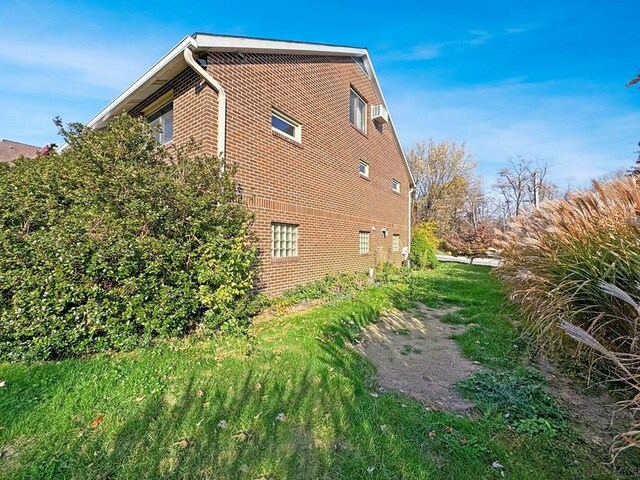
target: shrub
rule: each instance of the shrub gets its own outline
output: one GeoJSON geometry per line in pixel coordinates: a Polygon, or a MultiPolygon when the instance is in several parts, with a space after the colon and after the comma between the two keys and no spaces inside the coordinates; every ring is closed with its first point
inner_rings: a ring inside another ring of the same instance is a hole
{"type": "Polygon", "coordinates": [[[257,255],[249,225],[251,216],[237,199],[233,168],[217,158],[199,154],[194,145],[169,152],[157,144],[146,121],[124,115],[114,119],[107,130],[97,131],[73,125],[66,129],[59,125],[70,147],[59,154],[16,161],[13,167],[0,170],[0,357],[6,359],[51,359],[110,349],[128,349],[157,337],[182,335],[201,323],[212,329],[226,323],[247,321],[245,305],[249,302],[254,283],[257,255]]]}
{"type": "Polygon", "coordinates": [[[340,295],[352,293],[362,289],[369,284],[369,279],[366,273],[339,273],[328,275],[318,280],[297,286],[284,292],[281,297],[277,297],[271,301],[275,308],[285,308],[302,302],[324,298],[331,298],[340,295]]]}
{"type": "MultiPolygon", "coordinates": [[[[510,297],[521,306],[528,324],[549,352],[570,350],[577,358],[586,363],[585,376],[593,365],[610,378],[626,381],[634,390],[633,395],[640,393],[640,344],[638,340],[638,310],[611,292],[636,292],[636,285],[640,278],[640,238],[638,210],[640,203],[640,190],[637,177],[627,177],[604,184],[595,183],[592,190],[572,195],[568,199],[546,203],[526,216],[516,219],[498,243],[502,256],[502,265],[495,270],[503,280],[510,297]],[[611,369],[596,359],[607,350],[630,361],[633,369],[630,382],[628,373],[613,361],[611,369]],[[570,331],[573,338],[581,341],[590,349],[577,348],[577,344],[567,341],[562,331],[570,331]],[[603,289],[603,281],[611,286],[603,289]]],[[[620,437],[632,443],[632,436],[620,437]]]]}
{"type": "Polygon", "coordinates": [[[444,247],[453,254],[465,256],[470,258],[470,263],[473,263],[474,258],[485,256],[492,244],[494,239],[494,235],[489,225],[485,223],[481,223],[474,227],[469,225],[463,226],[449,232],[444,238],[444,247]]]}
{"type": "Polygon", "coordinates": [[[436,256],[436,248],[438,244],[438,240],[435,235],[435,226],[431,223],[423,223],[416,226],[411,242],[411,249],[409,258],[412,266],[420,269],[435,268],[438,264],[436,256]]]}

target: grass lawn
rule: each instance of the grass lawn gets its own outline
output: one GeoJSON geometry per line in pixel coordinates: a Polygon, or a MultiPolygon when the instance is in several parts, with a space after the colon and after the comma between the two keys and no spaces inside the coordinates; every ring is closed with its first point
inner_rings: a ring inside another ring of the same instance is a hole
{"type": "Polygon", "coordinates": [[[408,283],[375,286],[307,312],[253,325],[248,337],[205,340],[191,338],[125,354],[101,355],[87,359],[35,364],[0,364],[0,417],[0,478],[69,479],[125,478],[300,479],[481,479],[485,478],[544,479],[618,479],[601,463],[609,454],[581,441],[569,424],[558,428],[517,428],[506,420],[499,401],[491,402],[476,392],[481,409],[475,419],[426,410],[421,404],[397,393],[375,393],[372,365],[344,344],[387,308],[407,308],[414,300],[433,306],[455,303],[463,308],[448,321],[477,324],[457,339],[465,354],[487,366],[493,372],[517,371],[527,359],[526,345],[519,341],[498,285],[485,268],[448,263],[435,271],[413,276],[408,283]]]}

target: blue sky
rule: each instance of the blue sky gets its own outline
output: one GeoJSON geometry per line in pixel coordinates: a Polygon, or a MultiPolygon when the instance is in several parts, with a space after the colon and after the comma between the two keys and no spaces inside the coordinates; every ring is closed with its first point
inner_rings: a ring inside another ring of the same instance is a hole
{"type": "Polygon", "coordinates": [[[164,1],[1,1],[0,8],[0,137],[39,145],[58,140],[52,118],[58,114],[66,121],[87,121],[184,36],[197,31],[361,46],[368,47],[404,147],[423,139],[465,141],[477,159],[479,171],[489,182],[507,158],[518,155],[548,159],[553,166],[551,175],[558,184],[583,184],[593,177],[633,164],[640,135],[640,90],[623,87],[640,70],[640,52],[636,36],[640,5],[637,1],[615,0],[604,1],[544,0],[525,2],[504,1],[328,2],[164,1]]]}

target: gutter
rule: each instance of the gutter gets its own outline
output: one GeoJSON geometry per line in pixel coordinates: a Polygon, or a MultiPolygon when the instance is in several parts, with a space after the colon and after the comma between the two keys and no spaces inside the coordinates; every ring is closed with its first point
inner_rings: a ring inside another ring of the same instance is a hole
{"type": "Polygon", "coordinates": [[[183,51],[184,58],[188,65],[206,82],[214,89],[218,95],[218,124],[217,147],[217,153],[220,158],[223,158],[226,151],[226,94],[221,84],[212,77],[199,63],[194,57],[193,52],[190,48],[185,48],[183,51]]]}
{"type": "Polygon", "coordinates": [[[408,247],[407,260],[407,264],[410,268],[410,262],[409,258],[411,251],[411,235],[412,205],[412,196],[414,191],[414,187],[410,187],[408,194],[408,247]]]}

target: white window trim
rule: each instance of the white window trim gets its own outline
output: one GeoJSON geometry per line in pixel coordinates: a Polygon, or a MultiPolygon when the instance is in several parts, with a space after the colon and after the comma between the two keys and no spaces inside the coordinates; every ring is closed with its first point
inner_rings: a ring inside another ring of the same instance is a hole
{"type": "MultiPolygon", "coordinates": [[[[352,126],[362,133],[366,135],[367,131],[367,118],[368,105],[364,98],[352,87],[350,91],[358,97],[362,101],[364,106],[363,117],[363,128],[361,129],[355,123],[351,123],[352,126]]],[[[351,95],[349,101],[351,109],[351,95]]]]}
{"type": "Polygon", "coordinates": [[[392,182],[392,190],[397,193],[400,193],[401,191],[401,185],[399,181],[395,179],[393,179],[392,182]]]}
{"type": "MultiPolygon", "coordinates": [[[[173,103],[173,96],[172,91],[166,94],[159,99],[146,109],[149,113],[145,113],[145,117],[150,124],[149,119],[158,112],[163,109],[168,105],[173,103]]],[[[173,142],[174,117],[172,112],[172,135],[171,139],[164,142],[159,141],[160,145],[167,145],[173,142]]],[[[171,110],[174,111],[173,104],[171,110]]],[[[164,128],[161,124],[160,129],[164,128]]]]}
{"type": "Polygon", "coordinates": [[[302,143],[302,125],[298,122],[276,109],[272,109],[271,114],[272,117],[276,116],[275,117],[284,122],[294,127],[294,136],[289,135],[289,134],[278,129],[272,125],[272,131],[276,132],[299,143],[302,143]]]}
{"type": "Polygon", "coordinates": [[[359,167],[358,165],[360,175],[365,176],[363,177],[369,178],[370,169],[370,165],[366,162],[362,160],[359,161],[359,167]],[[360,167],[363,166],[365,167],[365,173],[363,173],[360,171],[360,167]]]}

